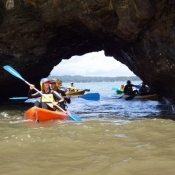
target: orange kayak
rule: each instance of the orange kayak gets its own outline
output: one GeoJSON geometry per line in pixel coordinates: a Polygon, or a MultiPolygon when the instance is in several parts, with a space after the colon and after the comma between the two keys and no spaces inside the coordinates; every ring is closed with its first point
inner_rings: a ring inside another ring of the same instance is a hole
{"type": "Polygon", "coordinates": [[[50,120],[70,120],[70,117],[66,114],[64,112],[58,111],[52,111],[41,108],[37,108],[31,107],[33,108],[28,109],[24,114],[25,119],[30,120],[35,120],[33,121],[37,120],[42,122],[50,120]]]}

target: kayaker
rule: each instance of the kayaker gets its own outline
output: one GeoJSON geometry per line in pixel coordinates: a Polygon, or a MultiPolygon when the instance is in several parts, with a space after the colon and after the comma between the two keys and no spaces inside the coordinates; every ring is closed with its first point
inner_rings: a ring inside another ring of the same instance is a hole
{"type": "Polygon", "coordinates": [[[123,91],[125,86],[124,85],[123,83],[122,85],[121,85],[119,90],[123,91]]]}
{"type": "Polygon", "coordinates": [[[73,82],[71,82],[71,83],[68,89],[69,89],[70,92],[74,92],[78,91],[76,87],[75,87],[73,82]]]}
{"type": "Polygon", "coordinates": [[[150,89],[147,85],[146,87],[146,85],[143,81],[142,84],[139,90],[139,94],[142,95],[150,95],[151,94],[150,89]]]}
{"type": "Polygon", "coordinates": [[[57,92],[53,90],[51,90],[50,85],[50,81],[46,78],[44,79],[42,79],[41,86],[41,90],[39,94],[39,92],[37,92],[33,94],[32,95],[33,88],[34,90],[34,86],[32,83],[30,86],[28,94],[28,98],[34,98],[41,97],[41,100],[40,101],[36,101],[34,105],[35,107],[39,107],[50,110],[55,111],[57,108],[54,106],[61,104],[63,101],[64,103],[64,98],[57,92]],[[45,94],[46,95],[41,95],[40,93],[45,94]]]}
{"type": "Polygon", "coordinates": [[[130,83],[132,82],[129,80],[128,79],[124,88],[124,94],[127,95],[134,95],[138,94],[138,91],[136,90],[132,90],[134,89],[132,88],[137,86],[130,83]]]}
{"type": "Polygon", "coordinates": [[[57,78],[53,78],[51,82],[50,83],[51,85],[51,89],[59,93],[64,99],[64,101],[60,103],[60,107],[61,105],[62,109],[67,110],[65,109],[66,107],[66,103],[70,104],[71,103],[70,96],[66,96],[65,92],[64,91],[60,89],[61,84],[62,86],[62,81],[58,80],[57,78]]]}

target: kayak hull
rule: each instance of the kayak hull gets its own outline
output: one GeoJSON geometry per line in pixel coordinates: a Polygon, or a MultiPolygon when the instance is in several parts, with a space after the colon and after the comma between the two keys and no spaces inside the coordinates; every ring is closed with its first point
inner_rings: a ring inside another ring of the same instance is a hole
{"type": "Polygon", "coordinates": [[[28,120],[32,120],[34,121],[39,120],[37,121],[42,122],[50,120],[70,120],[70,117],[66,114],[64,112],[58,111],[52,111],[41,108],[37,108],[33,107],[29,109],[24,113],[24,116],[27,121],[28,120]]]}
{"type": "MultiPolygon", "coordinates": [[[[156,94],[153,94],[149,95],[138,95],[134,96],[133,100],[134,99],[139,99],[152,100],[158,100],[158,95],[156,94]]],[[[128,98],[132,96],[133,95],[123,95],[122,99],[123,98],[128,98]]]]}
{"type": "Polygon", "coordinates": [[[117,89],[116,92],[118,94],[123,94],[125,92],[122,90],[117,89]]]}
{"type": "Polygon", "coordinates": [[[85,92],[85,90],[78,90],[80,91],[70,92],[69,91],[65,93],[67,94],[65,95],[83,95],[85,92]]]}

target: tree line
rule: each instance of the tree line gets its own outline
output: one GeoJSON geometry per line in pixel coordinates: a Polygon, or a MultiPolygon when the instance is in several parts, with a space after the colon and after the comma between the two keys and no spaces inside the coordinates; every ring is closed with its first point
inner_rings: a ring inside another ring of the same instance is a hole
{"type": "Polygon", "coordinates": [[[82,76],[78,75],[74,76],[67,75],[63,76],[50,76],[48,77],[49,79],[56,78],[62,81],[63,82],[108,82],[123,81],[131,80],[132,81],[140,81],[142,80],[138,77],[136,76],[132,76],[126,77],[128,76],[111,77],[106,77],[92,76],[94,77],[90,76],[82,76]]]}

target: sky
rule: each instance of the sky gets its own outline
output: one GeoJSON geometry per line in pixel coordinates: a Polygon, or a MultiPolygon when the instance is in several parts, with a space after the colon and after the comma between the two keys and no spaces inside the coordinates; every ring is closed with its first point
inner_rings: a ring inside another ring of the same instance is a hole
{"type": "Polygon", "coordinates": [[[135,76],[135,74],[131,71],[123,64],[119,62],[112,57],[107,57],[104,55],[104,51],[100,51],[98,52],[94,52],[90,53],[80,56],[74,56],[67,60],[63,60],[56,66],[53,69],[50,73],[50,75],[55,76],[72,75],[72,76],[76,75],[87,76],[102,76],[102,77],[106,76],[110,77],[125,76],[135,76]]]}

